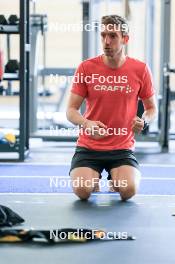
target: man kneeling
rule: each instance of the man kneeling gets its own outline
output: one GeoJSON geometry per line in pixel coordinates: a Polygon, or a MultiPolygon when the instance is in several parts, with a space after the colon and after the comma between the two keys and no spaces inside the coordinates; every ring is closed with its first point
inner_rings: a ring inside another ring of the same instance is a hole
{"type": "Polygon", "coordinates": [[[136,194],[139,185],[140,177],[139,165],[133,151],[135,142],[134,137],[134,133],[140,133],[154,119],[156,112],[155,98],[151,72],[145,63],[133,58],[129,57],[125,54],[124,48],[127,44],[129,40],[129,32],[128,25],[124,18],[116,15],[102,17],[101,37],[104,54],[83,61],[79,66],[74,76],[67,108],[67,119],[74,124],[80,126],[80,131],[75,152],[71,162],[70,174],[74,193],[81,199],[88,199],[91,193],[99,189],[99,181],[104,168],[108,173],[108,179],[111,184],[110,189],[115,192],[119,192],[122,200],[127,200],[136,194]],[[137,108],[139,99],[143,101],[144,111],[142,117],[137,117],[137,108]],[[79,110],[84,100],[86,104],[85,113],[82,115],[79,110]],[[82,183],[78,185],[73,184],[78,181],[82,183]],[[114,184],[126,182],[125,185],[114,184]]]}

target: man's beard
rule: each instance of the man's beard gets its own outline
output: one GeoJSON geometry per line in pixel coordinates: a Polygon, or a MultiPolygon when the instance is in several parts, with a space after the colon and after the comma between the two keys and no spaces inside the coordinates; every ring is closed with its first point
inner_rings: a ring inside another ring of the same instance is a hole
{"type": "Polygon", "coordinates": [[[106,52],[104,48],[104,53],[106,57],[113,58],[119,55],[120,54],[122,54],[122,50],[123,50],[121,46],[121,49],[115,50],[110,49],[112,50],[109,49],[109,51],[106,50],[106,52]]]}
{"type": "Polygon", "coordinates": [[[112,58],[114,55],[114,51],[109,49],[110,50],[106,50],[104,49],[105,56],[110,57],[112,58]]]}

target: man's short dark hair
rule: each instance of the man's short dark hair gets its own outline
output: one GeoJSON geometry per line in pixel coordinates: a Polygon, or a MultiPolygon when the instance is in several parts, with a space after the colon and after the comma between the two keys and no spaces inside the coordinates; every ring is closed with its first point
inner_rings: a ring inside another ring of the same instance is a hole
{"type": "Polygon", "coordinates": [[[101,20],[101,24],[104,25],[115,25],[120,26],[120,30],[122,34],[122,36],[128,35],[129,33],[129,28],[128,23],[126,19],[118,15],[105,15],[107,16],[103,16],[101,20]]]}

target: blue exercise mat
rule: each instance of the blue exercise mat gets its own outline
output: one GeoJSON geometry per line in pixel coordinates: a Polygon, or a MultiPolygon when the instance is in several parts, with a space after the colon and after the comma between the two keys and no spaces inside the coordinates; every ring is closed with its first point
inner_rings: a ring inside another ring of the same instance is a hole
{"type": "MultiPolygon", "coordinates": [[[[70,166],[62,165],[33,165],[35,164],[29,165],[20,165],[16,164],[10,165],[6,165],[2,164],[4,165],[0,165],[0,176],[51,176],[68,176],[70,166]]],[[[141,166],[140,168],[141,172],[144,177],[175,177],[175,167],[148,166],[141,166]]],[[[103,171],[103,175],[107,175],[105,171],[103,171]]]]}
{"type": "MultiPolygon", "coordinates": [[[[53,178],[45,177],[33,177],[28,178],[22,177],[14,178],[10,177],[6,178],[2,177],[0,179],[0,193],[72,193],[71,182],[69,178],[63,178],[57,177],[53,178]]],[[[162,180],[142,179],[139,192],[141,194],[171,194],[171,195],[175,194],[175,180],[162,180]]],[[[103,191],[108,191],[107,186],[107,180],[106,183],[105,187],[100,188],[103,191]]],[[[103,187],[105,182],[104,180],[103,185],[103,187]]]]}
{"type": "MultiPolygon", "coordinates": [[[[56,165],[0,165],[0,193],[72,193],[71,181],[68,175],[69,170],[70,166],[56,165]]],[[[175,195],[175,186],[174,167],[155,167],[141,166],[142,178],[140,187],[139,192],[141,194],[158,194],[171,195],[175,195]]],[[[105,186],[101,188],[102,192],[108,191],[106,178],[107,174],[104,170],[103,174],[104,176],[103,182],[102,182],[105,186]]]]}

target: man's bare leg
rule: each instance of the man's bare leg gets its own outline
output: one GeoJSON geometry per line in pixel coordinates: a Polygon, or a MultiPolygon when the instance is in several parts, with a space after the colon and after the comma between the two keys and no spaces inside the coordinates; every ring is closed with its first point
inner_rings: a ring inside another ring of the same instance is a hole
{"type": "Polygon", "coordinates": [[[99,178],[100,176],[98,172],[90,168],[86,167],[79,167],[73,169],[70,174],[72,179],[72,185],[74,193],[81,199],[84,200],[88,199],[93,191],[98,191],[99,185],[99,178]]]}
{"type": "Polygon", "coordinates": [[[111,169],[111,172],[110,170],[113,185],[113,189],[115,192],[119,192],[122,200],[127,200],[134,196],[136,193],[138,189],[140,181],[141,175],[140,171],[136,168],[132,166],[126,165],[122,165],[122,166],[115,168],[111,169]]]}

